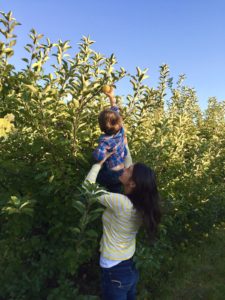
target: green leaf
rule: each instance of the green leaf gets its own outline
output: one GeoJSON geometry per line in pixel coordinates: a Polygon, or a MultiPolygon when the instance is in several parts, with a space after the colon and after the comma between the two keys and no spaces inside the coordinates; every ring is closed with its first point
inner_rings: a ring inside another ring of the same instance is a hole
{"type": "Polygon", "coordinates": [[[20,199],[19,199],[15,196],[11,196],[11,201],[14,205],[18,206],[20,203],[20,199]]]}
{"type": "Polygon", "coordinates": [[[41,61],[39,61],[37,62],[33,64],[32,63],[32,68],[36,70],[38,70],[41,66],[41,61]]]}
{"type": "Polygon", "coordinates": [[[12,11],[8,11],[10,12],[6,15],[6,19],[9,21],[13,20],[12,19],[12,11]]]}
{"type": "Polygon", "coordinates": [[[29,63],[29,60],[26,58],[22,58],[23,61],[27,63],[29,63]]]}
{"type": "Polygon", "coordinates": [[[6,48],[2,51],[5,53],[10,53],[14,51],[10,48],[6,48]]]}
{"type": "Polygon", "coordinates": [[[52,175],[49,179],[49,183],[51,183],[53,181],[54,177],[54,175],[52,175]]]}
{"type": "Polygon", "coordinates": [[[96,238],[98,237],[98,234],[95,230],[91,229],[86,232],[89,237],[96,238]]]}
{"type": "Polygon", "coordinates": [[[77,227],[74,227],[70,228],[70,231],[74,233],[79,234],[80,233],[80,229],[77,227]]]}
{"type": "Polygon", "coordinates": [[[95,213],[93,214],[98,213],[102,213],[104,210],[104,208],[100,208],[102,207],[96,209],[90,212],[92,213],[90,214],[95,213]]]}
{"type": "Polygon", "coordinates": [[[23,203],[20,207],[20,209],[21,209],[30,204],[30,201],[27,201],[23,203]]]}
{"type": "Polygon", "coordinates": [[[140,68],[138,67],[136,68],[138,77],[140,77],[141,73],[142,73],[140,68]]]}
{"type": "Polygon", "coordinates": [[[82,214],[83,214],[86,208],[84,204],[80,201],[74,201],[73,206],[75,208],[82,214]]]}
{"type": "Polygon", "coordinates": [[[38,39],[41,39],[44,35],[43,34],[39,34],[35,37],[38,39]]]}
{"type": "Polygon", "coordinates": [[[38,91],[37,87],[36,89],[33,85],[24,84],[24,86],[25,86],[32,92],[36,93],[38,91]]]}
{"type": "Polygon", "coordinates": [[[11,42],[10,40],[9,47],[13,47],[16,43],[17,41],[16,40],[12,40],[11,42]]]}

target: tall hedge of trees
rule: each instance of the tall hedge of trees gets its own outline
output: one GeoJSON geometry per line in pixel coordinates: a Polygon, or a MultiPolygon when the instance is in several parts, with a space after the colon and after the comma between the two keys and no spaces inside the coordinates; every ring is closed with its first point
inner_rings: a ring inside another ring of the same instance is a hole
{"type": "Polygon", "coordinates": [[[207,110],[202,111],[199,106],[195,90],[185,85],[183,75],[174,83],[167,65],[160,66],[159,82],[157,89],[144,84],[148,72],[137,67],[137,72],[134,76],[118,66],[115,56],[106,57],[92,49],[93,41],[88,37],[83,37],[80,42],[78,51],[73,54],[69,41],[54,43],[32,29],[30,33],[30,43],[24,46],[27,52],[23,69],[17,70],[10,62],[17,39],[13,29],[19,24],[10,13],[1,12],[0,27],[0,128],[0,274],[0,300],[10,300],[45,299],[49,300],[92,299],[86,295],[99,296],[98,245],[101,234],[101,219],[102,207],[96,202],[96,198],[101,191],[95,185],[91,185],[85,190],[81,189],[81,184],[93,161],[91,155],[100,133],[97,121],[98,113],[108,104],[101,90],[102,85],[107,84],[115,85],[124,77],[129,78],[133,91],[125,97],[116,96],[123,116],[133,160],[146,163],[156,171],[162,198],[163,220],[161,225],[157,242],[150,247],[143,231],[139,233],[136,259],[141,275],[139,286],[140,299],[150,299],[150,295],[157,295],[157,290],[171,271],[175,255],[190,244],[205,238],[212,228],[224,220],[225,210],[225,191],[224,187],[225,169],[224,161],[225,155],[225,102],[218,102],[216,98],[209,98],[207,110]]]}

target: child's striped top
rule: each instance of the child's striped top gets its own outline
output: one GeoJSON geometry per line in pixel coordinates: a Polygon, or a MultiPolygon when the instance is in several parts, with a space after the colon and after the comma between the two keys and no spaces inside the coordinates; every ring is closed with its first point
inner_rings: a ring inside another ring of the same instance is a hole
{"type": "MultiPolygon", "coordinates": [[[[142,222],[142,219],[140,215],[133,206],[132,202],[129,199],[126,195],[119,194],[113,193],[107,193],[99,197],[98,201],[106,207],[102,217],[103,225],[103,235],[100,244],[100,251],[102,256],[108,259],[113,260],[126,260],[130,258],[134,255],[136,244],[136,234],[142,222]]],[[[90,182],[95,183],[97,175],[101,167],[99,164],[94,164],[92,167],[85,180],[90,182]]]]}

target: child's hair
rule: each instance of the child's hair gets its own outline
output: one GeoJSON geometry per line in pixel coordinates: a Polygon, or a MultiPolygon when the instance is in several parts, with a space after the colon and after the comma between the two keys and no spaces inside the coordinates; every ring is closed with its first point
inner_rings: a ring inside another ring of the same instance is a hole
{"type": "Polygon", "coordinates": [[[121,128],[122,126],[122,119],[120,115],[116,112],[113,111],[109,109],[104,109],[99,115],[98,119],[100,128],[105,134],[110,135],[116,134],[121,128]]]}

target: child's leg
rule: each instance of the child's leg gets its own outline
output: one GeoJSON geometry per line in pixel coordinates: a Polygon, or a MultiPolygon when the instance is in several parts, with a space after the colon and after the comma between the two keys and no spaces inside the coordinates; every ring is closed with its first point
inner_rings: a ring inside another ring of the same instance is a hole
{"type": "Polygon", "coordinates": [[[102,186],[106,188],[107,188],[107,182],[106,178],[107,174],[107,170],[105,166],[105,164],[103,164],[102,168],[100,170],[96,179],[96,182],[102,186]]]}
{"type": "Polygon", "coordinates": [[[122,193],[122,185],[120,181],[119,180],[119,176],[122,174],[123,170],[116,171],[108,170],[104,164],[103,166],[99,173],[97,177],[97,183],[98,183],[106,188],[108,191],[116,193],[122,193]]]}

